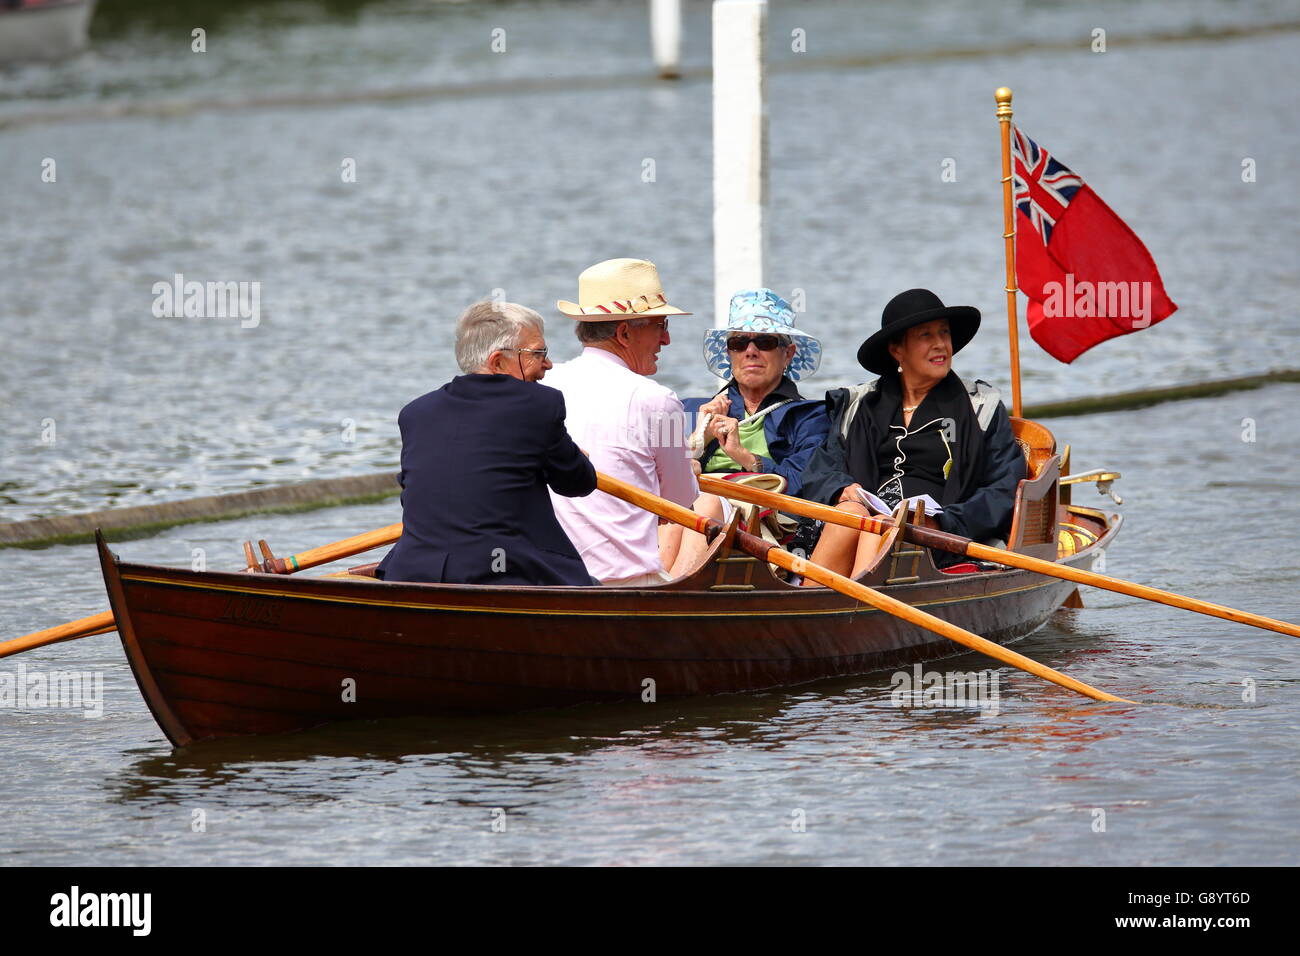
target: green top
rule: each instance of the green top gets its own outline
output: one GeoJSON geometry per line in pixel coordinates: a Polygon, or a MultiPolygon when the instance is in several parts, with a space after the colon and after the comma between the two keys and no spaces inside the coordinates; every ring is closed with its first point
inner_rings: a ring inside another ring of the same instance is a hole
{"type": "MultiPolygon", "coordinates": [[[[766,458],[770,456],[764,429],[765,417],[738,427],[740,445],[752,454],[766,458]]],[[[703,472],[708,473],[749,471],[729,456],[719,443],[719,448],[703,467],[703,472]]]]}

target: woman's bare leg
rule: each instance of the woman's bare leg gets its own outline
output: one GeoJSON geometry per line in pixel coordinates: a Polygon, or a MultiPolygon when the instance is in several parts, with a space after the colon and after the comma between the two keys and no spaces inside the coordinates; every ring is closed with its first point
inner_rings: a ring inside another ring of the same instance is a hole
{"type": "Polygon", "coordinates": [[[665,523],[658,526],[658,538],[661,563],[665,571],[670,571],[680,551],[684,527],[673,523],[665,523]]]}
{"type": "MultiPolygon", "coordinates": [[[[839,574],[849,576],[852,572],[861,546],[859,539],[875,535],[836,525],[826,524],[809,560],[839,574]]],[[[844,502],[837,506],[838,510],[855,515],[865,515],[867,511],[866,507],[856,502],[844,502]]],[[[806,578],[802,581],[804,586],[822,586],[806,578]]]]}
{"type": "MultiPolygon", "coordinates": [[[[680,546],[668,572],[675,578],[696,570],[708,548],[708,541],[702,534],[677,526],[680,531],[680,546]]],[[[721,521],[723,517],[723,506],[720,498],[711,494],[701,494],[694,503],[693,510],[698,514],[721,521]]],[[[661,557],[663,539],[661,535],[661,557]]]]}
{"type": "Polygon", "coordinates": [[[881,535],[866,531],[860,533],[851,576],[856,579],[858,575],[873,565],[879,552],[881,543],[883,539],[881,535]]]}

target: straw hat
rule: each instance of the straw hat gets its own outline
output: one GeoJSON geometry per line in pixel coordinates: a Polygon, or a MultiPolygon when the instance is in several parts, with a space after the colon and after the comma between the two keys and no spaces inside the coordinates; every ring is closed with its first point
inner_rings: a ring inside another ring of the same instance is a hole
{"type": "Polygon", "coordinates": [[[794,310],[789,303],[771,289],[762,288],[737,292],[731,298],[727,328],[711,329],[705,333],[704,352],[706,365],[713,374],[728,381],[733,375],[726,341],[733,332],[773,333],[786,336],[799,347],[787,370],[789,377],[795,381],[815,373],[820,363],[822,348],[818,339],[795,328],[794,310]]]}
{"type": "Polygon", "coordinates": [[[649,261],[626,258],[617,258],[600,262],[585,270],[579,277],[578,304],[560,299],[556,307],[563,314],[579,321],[605,321],[625,317],[650,317],[692,314],[668,305],[656,267],[649,261]]]}

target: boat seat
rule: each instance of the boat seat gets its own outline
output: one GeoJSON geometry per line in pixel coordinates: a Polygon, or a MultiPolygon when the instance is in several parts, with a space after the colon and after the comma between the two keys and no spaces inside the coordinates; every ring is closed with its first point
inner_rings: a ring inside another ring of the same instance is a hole
{"type": "Polygon", "coordinates": [[[323,577],[374,581],[378,580],[374,572],[380,562],[373,562],[366,564],[352,567],[345,570],[323,575],[323,577]]]}
{"type": "Polygon", "coordinates": [[[1025,455],[1029,480],[1039,478],[1045,464],[1057,453],[1057,445],[1055,437],[1049,429],[1039,423],[1021,418],[1010,417],[1013,432],[1025,455]]]}
{"type": "Polygon", "coordinates": [[[1050,430],[1039,423],[1011,416],[1012,430],[1025,453],[1028,477],[1020,482],[1016,495],[1015,511],[1008,541],[1008,550],[1055,561],[1057,555],[1057,539],[1056,516],[1059,497],[1061,458],[1057,453],[1056,439],[1050,430]]]}

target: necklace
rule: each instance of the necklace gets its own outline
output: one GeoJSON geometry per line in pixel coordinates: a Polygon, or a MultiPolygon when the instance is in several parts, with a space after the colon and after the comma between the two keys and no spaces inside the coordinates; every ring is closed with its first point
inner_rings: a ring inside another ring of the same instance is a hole
{"type": "Polygon", "coordinates": [[[908,406],[903,406],[904,413],[909,413],[915,411],[919,407],[919,403],[918,405],[908,406]]]}

